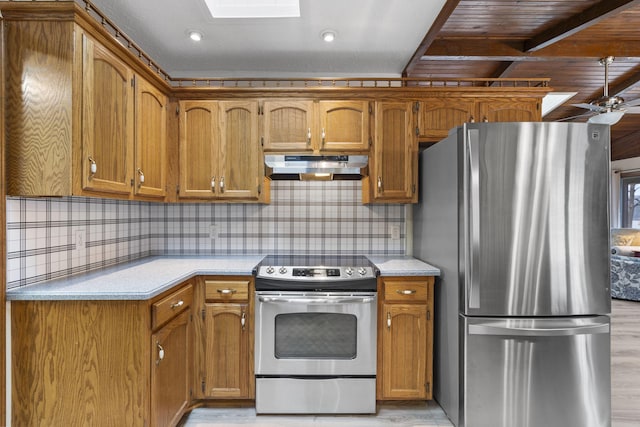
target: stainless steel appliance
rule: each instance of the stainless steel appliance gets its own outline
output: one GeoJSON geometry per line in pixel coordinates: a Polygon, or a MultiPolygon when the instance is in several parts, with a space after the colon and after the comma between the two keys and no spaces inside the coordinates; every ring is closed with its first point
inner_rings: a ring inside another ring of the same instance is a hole
{"type": "Polygon", "coordinates": [[[376,274],[373,267],[364,257],[317,258],[295,257],[268,257],[259,268],[256,279],[255,340],[256,413],[376,413],[376,327],[377,311],[376,274]]]}
{"type": "Polygon", "coordinates": [[[434,363],[434,395],[456,427],[597,427],[610,425],[610,325],[608,188],[609,184],[609,127],[605,125],[556,123],[476,123],[454,129],[447,138],[420,153],[420,203],[414,207],[414,256],[440,267],[442,274],[436,288],[434,363]]]}

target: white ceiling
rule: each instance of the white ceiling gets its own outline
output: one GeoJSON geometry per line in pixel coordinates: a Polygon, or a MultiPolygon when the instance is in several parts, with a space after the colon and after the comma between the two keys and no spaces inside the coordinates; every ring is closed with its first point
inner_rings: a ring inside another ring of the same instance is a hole
{"type": "Polygon", "coordinates": [[[91,0],[97,7],[148,54],[172,77],[333,77],[366,76],[398,77],[424,37],[444,4],[446,0],[300,0],[300,18],[213,19],[203,0],[91,0]],[[325,43],[319,36],[324,29],[333,29],[338,35],[333,43],[325,43]],[[203,40],[197,44],[187,37],[187,30],[198,30],[204,34],[203,40]]]}

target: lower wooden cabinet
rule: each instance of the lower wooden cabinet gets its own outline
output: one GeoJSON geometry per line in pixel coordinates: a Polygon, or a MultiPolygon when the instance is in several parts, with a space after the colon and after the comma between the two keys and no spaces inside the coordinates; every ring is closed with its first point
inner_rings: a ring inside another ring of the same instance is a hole
{"type": "Polygon", "coordinates": [[[201,278],[202,295],[204,302],[201,314],[202,323],[200,328],[199,339],[196,345],[200,345],[199,375],[201,398],[206,399],[254,399],[255,389],[253,358],[253,277],[218,276],[201,278]]]}
{"type": "Polygon", "coordinates": [[[433,277],[381,277],[378,286],[379,301],[377,400],[428,400],[432,398],[433,325],[432,321],[433,305],[433,277]]]}
{"type": "Polygon", "coordinates": [[[191,330],[191,283],[187,282],[170,292],[151,301],[111,300],[11,301],[12,379],[11,426],[140,426],[175,426],[184,413],[188,398],[190,356],[189,337],[191,330]],[[159,345],[165,351],[162,359],[159,345]]]}

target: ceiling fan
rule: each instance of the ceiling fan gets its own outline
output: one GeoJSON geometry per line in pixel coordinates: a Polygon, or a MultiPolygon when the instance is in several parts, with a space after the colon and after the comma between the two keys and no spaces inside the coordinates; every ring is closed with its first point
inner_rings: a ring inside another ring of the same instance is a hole
{"type": "Polygon", "coordinates": [[[607,124],[612,125],[618,122],[625,113],[636,114],[640,114],[640,98],[627,102],[622,98],[618,96],[609,96],[608,79],[608,66],[616,59],[612,56],[599,59],[599,63],[604,66],[605,72],[605,79],[603,92],[603,96],[588,103],[572,104],[573,106],[590,110],[589,112],[584,114],[567,118],[563,120],[570,120],[580,117],[591,116],[588,120],[589,123],[607,124]]]}

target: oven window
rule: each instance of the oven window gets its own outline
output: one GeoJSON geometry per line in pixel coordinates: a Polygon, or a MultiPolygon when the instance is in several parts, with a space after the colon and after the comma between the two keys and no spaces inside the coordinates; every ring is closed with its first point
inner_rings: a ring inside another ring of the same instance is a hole
{"type": "Polygon", "coordinates": [[[280,314],[275,317],[275,357],[279,359],[294,358],[325,359],[356,359],[357,350],[357,319],[355,315],[336,313],[312,313],[302,312],[300,313],[280,314]]]}

